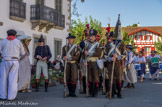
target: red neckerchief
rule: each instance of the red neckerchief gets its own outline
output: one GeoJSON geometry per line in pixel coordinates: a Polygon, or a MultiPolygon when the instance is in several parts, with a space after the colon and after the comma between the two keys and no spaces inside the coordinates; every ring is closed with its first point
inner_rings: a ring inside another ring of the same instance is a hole
{"type": "Polygon", "coordinates": [[[11,35],[6,38],[9,40],[14,40],[16,37],[12,35],[11,35]]]}
{"type": "Polygon", "coordinates": [[[139,56],[141,58],[144,56],[139,56]]]}
{"type": "Polygon", "coordinates": [[[154,53],[153,55],[151,54],[152,57],[156,56],[155,55],[154,53]]]}

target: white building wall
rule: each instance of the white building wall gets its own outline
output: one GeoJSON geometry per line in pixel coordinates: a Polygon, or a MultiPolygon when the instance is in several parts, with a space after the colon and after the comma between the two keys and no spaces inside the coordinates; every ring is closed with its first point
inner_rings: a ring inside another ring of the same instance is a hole
{"type": "MultiPolygon", "coordinates": [[[[0,26],[0,38],[6,38],[7,36],[6,31],[10,29],[13,29],[25,32],[25,35],[28,35],[32,37],[33,39],[33,35],[38,35],[43,34],[47,39],[47,45],[49,45],[51,50],[52,56],[51,61],[54,60],[54,38],[56,38],[62,40],[62,45],[65,45],[66,41],[65,37],[66,38],[69,32],[67,32],[67,29],[69,29],[69,27],[66,23],[70,23],[70,20],[68,20],[68,17],[70,13],[68,12],[69,6],[69,1],[67,0],[62,0],[62,5],[63,9],[62,10],[62,14],[65,15],[65,24],[65,29],[61,30],[52,28],[48,33],[44,33],[44,31],[42,32],[38,32],[38,30],[33,30],[31,29],[32,25],[30,21],[30,6],[35,4],[35,0],[24,0],[22,1],[26,3],[26,20],[23,22],[16,21],[9,19],[9,15],[10,9],[9,10],[10,5],[9,0],[0,0],[0,22],[3,22],[3,26],[0,26]]],[[[52,7],[50,8],[55,8],[55,0],[45,0],[45,6],[52,7]]],[[[30,60],[32,64],[32,59],[34,54],[33,51],[34,41],[32,40],[29,46],[30,54],[31,52],[30,59],[30,60]]]]}

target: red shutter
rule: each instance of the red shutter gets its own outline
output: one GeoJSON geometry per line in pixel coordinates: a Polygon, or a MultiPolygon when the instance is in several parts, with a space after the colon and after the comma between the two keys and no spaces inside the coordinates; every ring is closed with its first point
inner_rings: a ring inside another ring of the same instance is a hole
{"type": "Polygon", "coordinates": [[[155,47],[151,47],[151,51],[155,51],[155,47]]]}
{"type": "Polygon", "coordinates": [[[143,40],[143,36],[141,34],[141,40],[143,40]]]}
{"type": "Polygon", "coordinates": [[[135,40],[137,40],[137,35],[135,35],[135,40]]]}
{"type": "Polygon", "coordinates": [[[146,40],[146,36],[144,36],[144,40],[146,40]]]}
{"type": "Polygon", "coordinates": [[[137,53],[140,53],[138,52],[142,50],[140,49],[142,48],[138,47],[137,53]]]}
{"type": "Polygon", "coordinates": [[[150,40],[152,40],[152,36],[150,36],[150,40]]]}

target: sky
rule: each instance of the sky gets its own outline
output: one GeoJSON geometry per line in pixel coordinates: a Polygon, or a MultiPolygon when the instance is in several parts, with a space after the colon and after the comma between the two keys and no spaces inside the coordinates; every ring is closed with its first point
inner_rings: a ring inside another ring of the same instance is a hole
{"type": "Polygon", "coordinates": [[[103,27],[106,27],[109,22],[108,17],[112,18],[111,19],[110,23],[113,28],[116,24],[118,16],[119,13],[121,17],[121,23],[123,27],[125,27],[129,25],[137,24],[139,21],[141,27],[142,26],[162,26],[162,0],[85,0],[84,4],[83,2],[82,4],[81,0],[77,0],[77,6],[79,14],[81,14],[81,16],[77,17],[76,16],[72,16],[72,19],[76,19],[80,18],[82,22],[83,21],[84,21],[86,16],[87,17],[92,16],[93,19],[95,19],[99,20],[102,24],[103,27]]]}

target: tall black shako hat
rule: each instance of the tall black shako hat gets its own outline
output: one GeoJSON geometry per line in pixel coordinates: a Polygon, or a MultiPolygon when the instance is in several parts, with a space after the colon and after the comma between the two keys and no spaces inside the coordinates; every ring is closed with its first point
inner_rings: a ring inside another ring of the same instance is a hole
{"type": "Polygon", "coordinates": [[[91,36],[95,36],[96,37],[98,32],[96,31],[98,30],[92,29],[89,30],[89,35],[91,36]]]}
{"type": "Polygon", "coordinates": [[[44,42],[44,39],[42,34],[38,41],[39,42],[44,42]]]}
{"type": "Polygon", "coordinates": [[[72,38],[75,39],[76,37],[72,35],[71,34],[70,32],[68,36],[66,39],[72,38]]]}
{"type": "Polygon", "coordinates": [[[7,31],[8,36],[15,36],[17,33],[15,30],[11,29],[7,31]]]}
{"type": "Polygon", "coordinates": [[[107,39],[109,39],[113,37],[114,33],[112,30],[109,35],[108,34],[107,39]]]}

